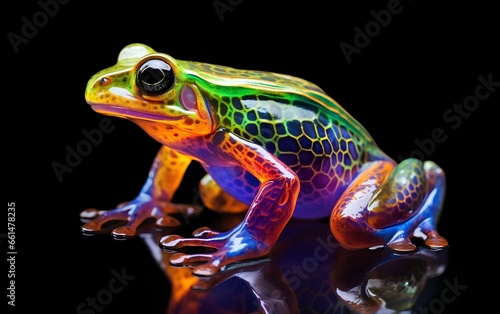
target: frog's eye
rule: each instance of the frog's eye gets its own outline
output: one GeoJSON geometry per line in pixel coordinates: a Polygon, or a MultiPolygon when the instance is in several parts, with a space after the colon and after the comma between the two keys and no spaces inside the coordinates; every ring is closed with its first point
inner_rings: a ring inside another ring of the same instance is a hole
{"type": "Polygon", "coordinates": [[[170,65],[165,62],[161,60],[147,60],[139,69],[137,75],[137,85],[141,92],[147,95],[158,95],[166,92],[173,86],[175,79],[173,71],[170,65]]]}

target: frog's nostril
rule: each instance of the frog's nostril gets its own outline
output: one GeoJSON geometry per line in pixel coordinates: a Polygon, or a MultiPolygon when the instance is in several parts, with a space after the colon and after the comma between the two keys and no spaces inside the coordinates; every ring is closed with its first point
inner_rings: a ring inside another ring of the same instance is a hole
{"type": "Polygon", "coordinates": [[[101,86],[106,86],[110,84],[111,83],[111,79],[110,79],[106,77],[102,77],[99,81],[99,82],[101,86]]]}

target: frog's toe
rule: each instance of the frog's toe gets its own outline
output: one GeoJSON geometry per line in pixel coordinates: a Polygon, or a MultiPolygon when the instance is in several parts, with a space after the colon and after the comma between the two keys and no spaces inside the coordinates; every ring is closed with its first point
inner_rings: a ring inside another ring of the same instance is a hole
{"type": "Polygon", "coordinates": [[[212,254],[191,254],[177,253],[172,255],[170,259],[170,263],[173,265],[179,266],[193,264],[202,262],[206,262],[210,260],[212,256],[212,254]]]}
{"type": "Polygon", "coordinates": [[[168,235],[163,237],[162,237],[160,241],[160,246],[164,249],[169,250],[173,250],[181,248],[183,246],[181,242],[179,241],[184,238],[178,235],[168,235]]]}
{"type": "Polygon", "coordinates": [[[215,231],[207,227],[203,227],[199,228],[194,231],[193,231],[192,235],[197,238],[202,238],[215,237],[220,235],[220,232],[215,231]]]}
{"type": "Polygon", "coordinates": [[[155,226],[159,228],[168,228],[177,227],[181,225],[181,222],[177,219],[168,215],[166,216],[164,216],[157,219],[155,223],[155,226]]]}
{"type": "Polygon", "coordinates": [[[434,221],[430,219],[425,219],[420,225],[418,231],[418,237],[424,240],[424,244],[428,247],[432,249],[440,249],[448,247],[448,241],[438,233],[436,229],[436,225],[434,221]]]}
{"type": "Polygon", "coordinates": [[[188,246],[192,246],[199,247],[197,246],[208,247],[218,249],[226,242],[223,238],[209,238],[211,239],[203,238],[184,238],[178,235],[168,235],[163,237],[160,241],[160,245],[163,249],[168,250],[173,250],[182,248],[188,246]]]}
{"type": "Polygon", "coordinates": [[[91,234],[94,233],[101,231],[101,224],[100,224],[95,221],[89,221],[82,226],[82,231],[85,233],[91,234]]]}
{"type": "Polygon", "coordinates": [[[218,273],[223,270],[226,270],[227,266],[239,261],[240,261],[237,257],[236,259],[228,257],[228,253],[224,248],[214,253],[209,256],[205,263],[198,265],[193,267],[192,273],[197,276],[212,276],[218,273]]]}
{"type": "Polygon", "coordinates": [[[94,233],[100,231],[103,225],[108,222],[115,220],[120,220],[122,221],[127,220],[129,207],[123,207],[110,210],[98,210],[93,208],[85,210],[80,213],[81,220],[87,221],[82,227],[82,231],[85,233],[94,233]]]}
{"type": "Polygon", "coordinates": [[[429,238],[425,240],[425,245],[432,249],[441,249],[447,247],[448,247],[448,241],[444,238],[440,236],[437,237],[429,238]]]}
{"type": "Polygon", "coordinates": [[[129,225],[125,225],[117,228],[112,231],[112,235],[116,238],[126,238],[135,236],[137,232],[135,227],[129,225]]]}
{"type": "Polygon", "coordinates": [[[207,264],[200,265],[193,268],[193,274],[199,276],[212,276],[218,273],[219,272],[219,268],[213,263],[205,263],[207,264]]]}
{"type": "Polygon", "coordinates": [[[409,239],[405,238],[399,238],[398,240],[392,241],[387,244],[387,248],[393,251],[402,253],[405,252],[412,252],[417,250],[417,249],[416,245],[412,243],[409,239]]]}
{"type": "Polygon", "coordinates": [[[427,237],[424,242],[426,246],[427,246],[432,249],[441,249],[447,247],[448,247],[448,241],[443,237],[439,235],[436,231],[432,231],[427,234],[427,237]]]}

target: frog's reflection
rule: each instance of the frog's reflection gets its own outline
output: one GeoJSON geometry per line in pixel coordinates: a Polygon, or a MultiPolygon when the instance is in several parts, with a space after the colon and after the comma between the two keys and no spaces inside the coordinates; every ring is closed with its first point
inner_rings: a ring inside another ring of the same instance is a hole
{"type": "Polygon", "coordinates": [[[169,279],[172,289],[167,311],[168,314],[181,313],[395,313],[411,310],[426,287],[427,279],[438,276],[445,270],[447,259],[447,250],[433,251],[423,248],[413,253],[398,255],[384,249],[351,251],[340,248],[331,234],[327,221],[298,221],[292,220],[283,232],[270,257],[229,267],[215,276],[201,278],[192,275],[190,268],[173,266],[168,262],[173,253],[163,251],[158,245],[161,234],[154,230],[145,230],[141,235],[155,258],[169,279]]]}
{"type": "MultiPolygon", "coordinates": [[[[169,279],[172,291],[167,310],[167,314],[182,313],[264,313],[299,313],[294,292],[283,276],[278,264],[271,261],[269,257],[228,266],[224,271],[210,277],[197,277],[192,275],[190,268],[173,266],[169,262],[171,256],[176,253],[163,251],[158,245],[161,235],[153,230],[144,229],[140,234],[158,263],[169,279]]],[[[228,215],[225,220],[218,222],[228,225],[236,224],[239,222],[235,215],[228,215]]]]}
{"type": "Polygon", "coordinates": [[[443,273],[447,258],[447,251],[432,251],[422,248],[414,253],[399,256],[386,250],[364,251],[349,251],[340,249],[332,268],[330,275],[331,288],[335,293],[338,299],[357,313],[398,313],[412,309],[425,288],[428,280],[443,273]]]}

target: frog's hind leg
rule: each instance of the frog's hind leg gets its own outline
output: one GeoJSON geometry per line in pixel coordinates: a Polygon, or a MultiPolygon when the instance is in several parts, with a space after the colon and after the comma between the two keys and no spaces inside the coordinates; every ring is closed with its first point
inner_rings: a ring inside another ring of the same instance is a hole
{"type": "MultiPolygon", "coordinates": [[[[407,159],[398,166],[402,170],[393,177],[396,184],[393,191],[397,193],[397,200],[400,209],[411,209],[411,214],[406,220],[398,221],[396,225],[386,228],[389,234],[394,233],[393,237],[387,244],[388,248],[395,251],[404,251],[411,246],[415,246],[410,241],[411,236],[423,239],[426,246],[436,249],[448,246],[448,241],[437,233],[437,223],[440,216],[444,199],[445,189],[445,178],[444,171],[432,161],[427,161],[423,163],[415,159],[407,159]],[[422,190],[422,198],[417,197],[415,203],[414,192],[422,190]],[[411,207],[411,200],[414,201],[413,205],[419,205],[411,207]],[[400,198],[402,192],[404,199],[400,198]]],[[[392,185],[388,180],[387,184],[392,185]]],[[[384,230],[379,233],[383,234],[384,230]]]]}
{"type": "Polygon", "coordinates": [[[431,248],[442,248],[448,246],[448,242],[444,237],[440,236],[436,229],[441,214],[444,201],[445,189],[445,175],[443,170],[438,165],[431,161],[426,161],[424,164],[425,175],[426,173],[428,195],[426,200],[422,207],[422,213],[429,213],[429,217],[425,218],[414,232],[414,236],[421,238],[425,241],[425,245],[431,248]]]}
{"type": "Polygon", "coordinates": [[[419,237],[425,240],[425,244],[431,247],[436,248],[447,246],[447,241],[436,232],[436,224],[443,204],[445,179],[444,172],[434,163],[429,161],[424,163],[416,159],[408,159],[395,166],[392,162],[384,161],[377,161],[370,164],[363,171],[353,182],[344,193],[332,212],[330,224],[333,233],[343,246],[350,249],[363,248],[385,245],[390,249],[396,251],[412,251],[416,249],[415,245],[410,241],[411,237],[419,237]]]}
{"type": "Polygon", "coordinates": [[[248,205],[245,204],[236,199],[221,188],[213,179],[208,173],[202,179],[199,184],[200,197],[204,205],[208,208],[214,211],[222,213],[241,213],[247,211],[248,205]]]}

